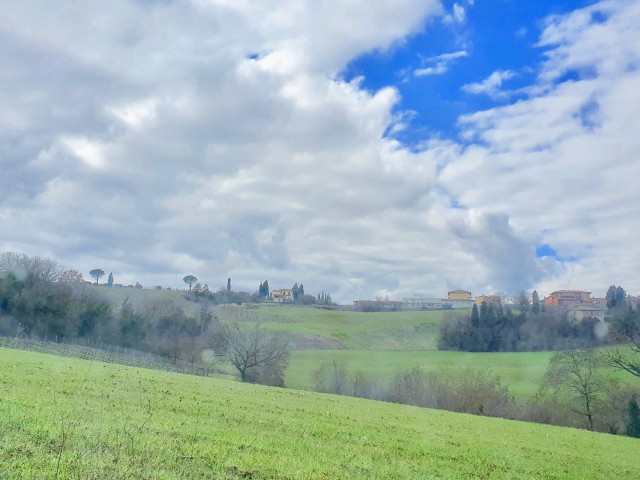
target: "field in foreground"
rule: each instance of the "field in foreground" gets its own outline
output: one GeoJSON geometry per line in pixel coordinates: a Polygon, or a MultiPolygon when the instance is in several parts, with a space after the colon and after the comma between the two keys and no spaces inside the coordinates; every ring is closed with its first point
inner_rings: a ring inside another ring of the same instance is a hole
{"type": "Polygon", "coordinates": [[[0,348],[0,471],[5,479],[50,478],[191,478],[282,478],[576,478],[640,478],[639,440],[555,427],[449,413],[357,399],[263,387],[216,379],[172,374],[0,348]]]}

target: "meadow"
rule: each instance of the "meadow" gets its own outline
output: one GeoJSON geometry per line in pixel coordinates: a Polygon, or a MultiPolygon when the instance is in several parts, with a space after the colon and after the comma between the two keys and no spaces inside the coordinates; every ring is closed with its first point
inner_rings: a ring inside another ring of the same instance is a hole
{"type": "Polygon", "coordinates": [[[348,350],[299,350],[292,353],[291,361],[286,373],[285,383],[290,388],[313,390],[312,372],[320,367],[323,362],[337,362],[343,364],[348,372],[362,371],[384,383],[389,383],[397,373],[419,366],[423,371],[445,373],[449,371],[463,369],[486,370],[499,377],[502,383],[508,386],[510,394],[521,399],[531,398],[538,390],[542,382],[549,360],[554,352],[522,352],[478,353],[443,351],[370,351],[348,350]]]}
{"type": "MultiPolygon", "coordinates": [[[[287,333],[291,338],[293,349],[284,384],[291,389],[314,390],[312,374],[325,362],[337,362],[343,364],[350,373],[361,371],[387,384],[398,372],[418,367],[427,372],[445,371],[469,368],[487,370],[498,377],[509,389],[510,394],[521,400],[529,399],[539,390],[552,352],[514,352],[476,353],[438,350],[439,326],[446,315],[464,313],[464,311],[452,311],[358,312],[286,305],[227,305],[215,307],[215,312],[222,320],[246,322],[261,320],[266,328],[287,333]]],[[[121,288],[102,288],[98,291],[107,291],[114,302],[121,302],[131,293],[131,300],[139,305],[149,301],[172,300],[193,314],[199,311],[201,304],[186,300],[183,291],[163,291],[121,288]]],[[[232,375],[234,369],[224,365],[217,366],[232,375]]]]}
{"type": "Polygon", "coordinates": [[[351,398],[259,386],[234,382],[0,348],[0,471],[3,479],[51,478],[229,479],[442,478],[640,479],[639,440],[565,428],[445,412],[351,398]]]}

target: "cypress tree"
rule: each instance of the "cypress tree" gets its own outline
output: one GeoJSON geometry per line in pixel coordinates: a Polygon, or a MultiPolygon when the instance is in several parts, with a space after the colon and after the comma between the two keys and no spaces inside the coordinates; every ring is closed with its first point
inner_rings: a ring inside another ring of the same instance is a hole
{"type": "Polygon", "coordinates": [[[640,408],[637,402],[637,398],[633,396],[628,405],[628,422],[626,428],[626,435],[632,437],[640,438],[640,408]]]}
{"type": "Polygon", "coordinates": [[[475,329],[479,328],[480,324],[480,319],[477,305],[475,304],[474,304],[472,309],[471,318],[471,326],[475,329]]]}

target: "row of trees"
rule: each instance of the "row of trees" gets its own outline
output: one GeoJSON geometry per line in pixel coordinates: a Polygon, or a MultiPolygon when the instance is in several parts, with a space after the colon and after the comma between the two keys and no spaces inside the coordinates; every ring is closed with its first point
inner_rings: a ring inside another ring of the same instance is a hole
{"type": "Polygon", "coordinates": [[[518,305],[518,313],[500,304],[483,302],[480,307],[474,305],[470,314],[460,314],[450,313],[441,324],[439,348],[445,350],[455,350],[480,352],[557,350],[597,346],[608,341],[603,323],[593,318],[587,318],[577,322],[570,319],[564,309],[550,306],[545,309],[532,309],[530,315],[524,303],[518,305]]]}

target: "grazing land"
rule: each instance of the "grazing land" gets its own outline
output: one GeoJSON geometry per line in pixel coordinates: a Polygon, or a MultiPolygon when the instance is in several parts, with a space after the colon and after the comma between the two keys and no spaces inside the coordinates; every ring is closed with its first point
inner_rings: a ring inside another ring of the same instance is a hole
{"type": "Polygon", "coordinates": [[[129,367],[0,348],[0,469],[5,479],[58,478],[154,478],[173,479],[216,478],[227,479],[250,478],[312,479],[345,478],[596,478],[639,479],[638,439],[593,433],[585,431],[417,408],[351,398],[257,386],[238,382],[129,367]]]}
{"type": "Polygon", "coordinates": [[[467,368],[488,370],[500,378],[502,383],[508,387],[510,394],[521,399],[531,398],[539,388],[553,352],[532,352],[514,353],[510,352],[490,353],[478,353],[443,351],[369,351],[347,350],[338,351],[322,350],[305,350],[293,352],[285,383],[288,387],[310,390],[314,388],[312,373],[324,362],[341,362],[349,372],[363,371],[386,384],[399,372],[408,370],[414,367],[419,367],[426,372],[442,372],[467,368]]]}

